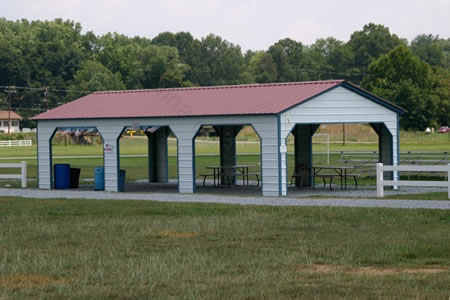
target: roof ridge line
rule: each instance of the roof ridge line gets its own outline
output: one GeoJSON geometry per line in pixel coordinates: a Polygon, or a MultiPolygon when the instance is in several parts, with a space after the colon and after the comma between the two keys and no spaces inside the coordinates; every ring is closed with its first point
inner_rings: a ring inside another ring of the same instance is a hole
{"type": "Polygon", "coordinates": [[[283,86],[315,84],[314,85],[320,84],[341,83],[346,81],[342,79],[337,80],[333,80],[311,81],[288,82],[255,84],[228,85],[192,87],[184,87],[166,88],[144,89],[129,90],[103,91],[96,91],[91,94],[103,94],[136,93],[164,92],[179,91],[194,91],[203,90],[226,89],[248,88],[265,87],[283,86]]]}

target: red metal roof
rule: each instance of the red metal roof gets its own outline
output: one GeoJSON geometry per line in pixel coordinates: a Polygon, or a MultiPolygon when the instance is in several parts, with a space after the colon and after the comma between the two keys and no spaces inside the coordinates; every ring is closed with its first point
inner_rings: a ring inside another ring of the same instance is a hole
{"type": "Polygon", "coordinates": [[[96,92],[33,117],[34,120],[58,119],[112,118],[153,117],[209,116],[216,115],[239,115],[276,114],[319,94],[342,83],[343,79],[335,81],[323,81],[288,83],[262,84],[185,88],[96,92]]]}

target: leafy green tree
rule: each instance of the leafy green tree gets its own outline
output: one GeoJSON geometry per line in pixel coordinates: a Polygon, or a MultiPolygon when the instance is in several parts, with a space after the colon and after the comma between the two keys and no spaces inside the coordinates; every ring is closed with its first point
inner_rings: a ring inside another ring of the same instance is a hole
{"type": "Polygon", "coordinates": [[[436,117],[437,121],[437,126],[446,125],[450,125],[450,71],[438,67],[433,70],[433,74],[435,81],[435,87],[434,96],[436,97],[437,105],[436,117]]]}
{"type": "Polygon", "coordinates": [[[97,46],[98,50],[94,57],[94,60],[99,61],[103,65],[109,69],[113,73],[120,73],[123,79],[127,78],[129,74],[129,63],[125,54],[125,48],[132,43],[131,39],[123,35],[115,33],[113,34],[109,33],[100,37],[97,42],[97,46]]]}
{"type": "Polygon", "coordinates": [[[269,47],[268,53],[271,55],[276,67],[278,75],[278,81],[283,82],[290,82],[304,80],[305,76],[303,69],[302,63],[303,55],[303,46],[301,43],[288,38],[279,41],[273,45],[269,47]]]}
{"type": "Polygon", "coordinates": [[[439,40],[438,43],[443,52],[442,65],[442,67],[448,71],[450,71],[450,38],[449,38],[445,40],[443,39],[439,40]]]}
{"type": "Polygon", "coordinates": [[[343,79],[351,79],[351,65],[353,61],[353,55],[348,46],[341,41],[331,37],[324,39],[318,39],[314,44],[307,48],[304,52],[305,69],[309,71],[308,78],[310,80],[343,79]]]}
{"type": "Polygon", "coordinates": [[[401,40],[397,35],[390,33],[389,28],[382,25],[377,25],[373,23],[369,23],[363,27],[363,31],[355,31],[351,36],[348,45],[352,51],[354,56],[354,60],[353,67],[362,73],[366,73],[369,65],[380,56],[389,52],[389,51],[402,44],[406,44],[406,41],[401,40]]]}
{"type": "Polygon", "coordinates": [[[429,126],[436,126],[437,120],[436,121],[437,104],[434,87],[435,87],[435,82],[429,65],[422,61],[416,56],[404,45],[400,45],[395,48],[385,55],[383,55],[369,66],[370,75],[364,78],[362,82],[363,87],[377,95],[387,99],[408,110],[400,120],[401,127],[405,129],[422,130],[429,126]]]}
{"type": "Polygon", "coordinates": [[[74,76],[75,78],[74,82],[70,88],[73,92],[82,91],[96,91],[117,90],[121,90],[125,89],[125,85],[122,80],[120,73],[113,74],[109,69],[104,66],[99,62],[95,61],[87,61],[83,63],[83,64],[81,69],[76,72],[74,76]]]}
{"type": "Polygon", "coordinates": [[[150,41],[142,39],[131,39],[123,35],[115,34],[107,34],[99,39],[101,49],[96,56],[98,61],[104,65],[114,73],[120,73],[127,88],[132,89],[167,87],[190,86],[190,82],[186,80],[185,75],[191,68],[187,65],[182,63],[179,58],[177,49],[173,47],[153,45],[150,41]]]}
{"type": "Polygon", "coordinates": [[[13,33],[4,33],[0,32],[0,85],[7,86],[11,85],[16,86],[14,85],[20,86],[28,84],[29,69],[23,57],[21,49],[16,46],[15,38],[13,33]]]}
{"type": "Polygon", "coordinates": [[[264,51],[256,51],[252,56],[249,62],[248,68],[249,70],[251,81],[258,83],[266,83],[275,82],[277,78],[277,71],[275,63],[274,63],[271,55],[264,51]]]}
{"type": "Polygon", "coordinates": [[[202,60],[196,71],[197,72],[198,84],[205,86],[213,85],[234,84],[238,84],[243,82],[243,73],[245,70],[245,61],[241,51],[241,48],[221,38],[221,37],[211,34],[201,40],[201,47],[200,51],[202,60]]]}
{"type": "Polygon", "coordinates": [[[185,73],[189,70],[189,66],[180,62],[178,56],[178,52],[176,48],[164,46],[150,46],[143,48],[135,44],[131,44],[124,48],[124,55],[128,64],[127,77],[124,79],[128,87],[133,89],[140,88],[164,88],[171,87],[190,86],[189,82],[185,81],[185,73]]]}
{"type": "MultiPolygon", "coordinates": [[[[0,77],[4,85],[10,85],[25,86],[39,89],[46,86],[50,86],[54,89],[64,90],[73,80],[73,75],[80,67],[82,62],[90,55],[90,51],[83,42],[80,24],[70,21],[63,21],[59,19],[52,21],[36,21],[30,22],[23,20],[13,22],[0,19],[0,35],[1,43],[0,60],[2,67],[0,67],[0,77]]],[[[43,102],[43,92],[38,90],[32,91],[27,90],[18,92],[13,98],[13,106],[25,111],[25,115],[34,113],[30,110],[42,105],[52,107],[68,96],[62,92],[48,94],[48,102],[43,102]]]]}
{"type": "Polygon", "coordinates": [[[190,67],[185,75],[187,81],[195,85],[198,85],[202,77],[201,72],[197,71],[201,69],[202,64],[201,47],[201,42],[193,37],[190,33],[186,32],[179,32],[175,34],[170,32],[163,32],[158,35],[152,39],[152,44],[160,46],[169,46],[174,47],[178,50],[180,61],[190,67]]]}
{"type": "Polygon", "coordinates": [[[439,37],[431,34],[427,35],[423,34],[417,36],[411,43],[411,49],[414,54],[424,61],[433,66],[442,66],[444,58],[444,53],[441,47],[441,43],[439,43],[439,37]]]}

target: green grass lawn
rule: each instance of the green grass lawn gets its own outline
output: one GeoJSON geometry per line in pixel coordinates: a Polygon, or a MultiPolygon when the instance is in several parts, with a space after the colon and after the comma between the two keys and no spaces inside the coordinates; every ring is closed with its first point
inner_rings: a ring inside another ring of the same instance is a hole
{"type": "Polygon", "coordinates": [[[246,207],[229,205],[162,203],[147,201],[117,201],[7,198],[0,196],[0,299],[47,298],[165,298],[236,298],[240,299],[283,298],[327,299],[344,298],[394,298],[447,299],[449,295],[450,269],[450,216],[447,211],[364,208],[274,207],[246,207]]]}

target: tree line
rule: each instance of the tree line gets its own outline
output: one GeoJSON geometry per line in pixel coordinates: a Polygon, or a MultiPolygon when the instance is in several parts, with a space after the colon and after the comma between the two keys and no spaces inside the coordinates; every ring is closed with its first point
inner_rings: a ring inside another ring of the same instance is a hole
{"type": "Polygon", "coordinates": [[[197,40],[188,32],[163,32],[152,38],[134,37],[113,33],[98,36],[90,31],[83,34],[81,24],[69,20],[37,21],[11,21],[0,18],[0,64],[1,108],[5,109],[10,101],[13,109],[27,118],[46,110],[80,97],[92,91],[124,89],[143,89],[200,86],[338,79],[346,79],[406,109],[407,113],[401,119],[402,129],[421,130],[429,126],[448,125],[450,108],[450,39],[443,39],[438,36],[423,34],[419,35],[410,42],[390,32],[388,27],[371,23],[351,35],[347,43],[331,37],[318,39],[310,46],[286,37],[270,46],[267,50],[242,52],[241,47],[212,34],[197,40]],[[16,86],[14,93],[6,94],[7,86],[16,86]]]}

